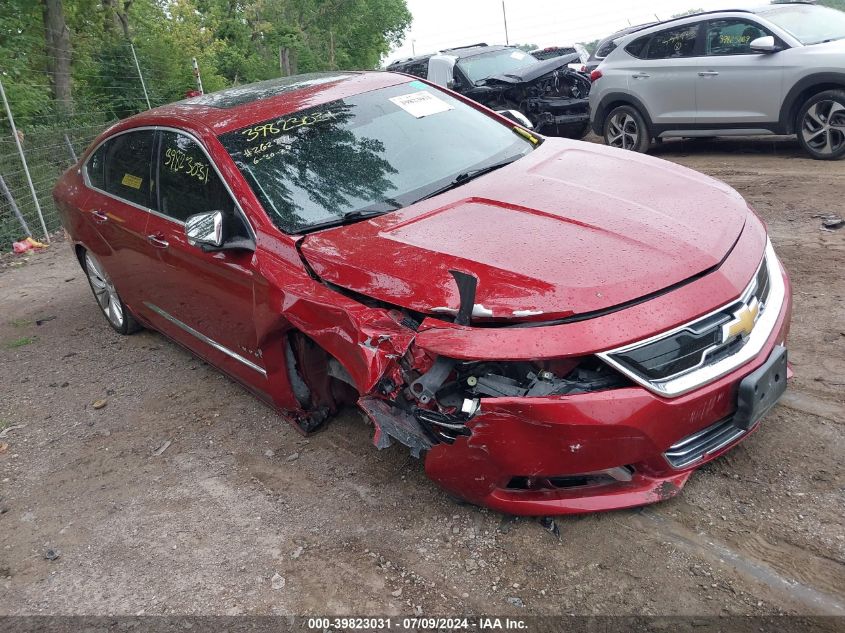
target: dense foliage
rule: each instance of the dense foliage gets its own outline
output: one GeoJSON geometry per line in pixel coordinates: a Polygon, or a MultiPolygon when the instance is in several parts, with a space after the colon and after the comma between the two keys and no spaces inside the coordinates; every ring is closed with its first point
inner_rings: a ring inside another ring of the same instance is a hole
{"type": "MultiPolygon", "coordinates": [[[[1,0],[0,5],[0,78],[5,88],[48,232],[60,226],[50,193],[57,177],[74,162],[74,158],[112,121],[148,108],[183,98],[196,87],[191,60],[196,57],[206,93],[233,85],[302,72],[338,69],[374,69],[394,44],[400,43],[412,20],[404,0],[1,0]]],[[[41,223],[5,112],[0,115],[0,175],[12,195],[6,197],[0,185],[0,250],[7,250],[12,242],[26,233],[14,210],[17,206],[33,234],[43,235],[41,223]]]]}
{"type": "Polygon", "coordinates": [[[51,57],[70,57],[70,82],[75,112],[84,111],[88,101],[101,108],[104,101],[112,102],[113,114],[119,117],[141,108],[136,72],[128,41],[133,41],[153,104],[179,99],[194,86],[190,58],[197,57],[206,91],[291,73],[330,69],[375,68],[392,45],[400,42],[412,19],[403,0],[40,0],[3,0],[0,10],[0,68],[18,119],[55,112],[55,88],[51,57]],[[69,53],[50,45],[46,5],[60,5],[69,36],[69,53]]]}

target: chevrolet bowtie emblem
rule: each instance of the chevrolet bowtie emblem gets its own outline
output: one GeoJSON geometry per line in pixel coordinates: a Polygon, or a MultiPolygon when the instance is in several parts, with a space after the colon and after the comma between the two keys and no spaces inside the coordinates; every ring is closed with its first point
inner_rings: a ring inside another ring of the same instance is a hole
{"type": "Polygon", "coordinates": [[[749,304],[744,305],[732,314],[733,319],[723,326],[723,342],[727,342],[735,337],[740,335],[744,338],[748,337],[751,333],[760,313],[760,304],[756,298],[752,298],[749,304]]]}

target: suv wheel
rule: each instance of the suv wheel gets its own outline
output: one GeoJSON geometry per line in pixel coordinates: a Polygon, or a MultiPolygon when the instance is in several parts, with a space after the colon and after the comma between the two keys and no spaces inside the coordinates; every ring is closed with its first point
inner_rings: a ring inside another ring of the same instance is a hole
{"type": "Polygon", "coordinates": [[[640,113],[632,106],[625,105],[616,108],[610,112],[605,121],[604,128],[604,141],[609,146],[644,153],[649,149],[651,134],[645,121],[640,113]]]}
{"type": "Polygon", "coordinates": [[[797,121],[798,139],[801,145],[814,159],[825,160],[836,160],[845,157],[845,91],[839,90],[830,90],[815,95],[809,99],[800,110],[797,121]]]}

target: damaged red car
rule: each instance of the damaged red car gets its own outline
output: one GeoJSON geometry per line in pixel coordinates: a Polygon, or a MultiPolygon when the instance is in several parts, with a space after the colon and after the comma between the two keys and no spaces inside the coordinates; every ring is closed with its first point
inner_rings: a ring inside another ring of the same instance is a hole
{"type": "Polygon", "coordinates": [[[738,193],[716,180],[668,162],[588,143],[542,137],[459,95],[402,74],[366,72],[307,75],[238,87],[158,108],[120,122],[102,134],[55,188],[54,197],[98,305],[114,329],[125,335],[144,327],[159,331],[231,376],[276,409],[305,434],[321,429],[344,404],[357,404],[372,423],[378,449],[400,442],[423,460],[429,478],[459,498],[510,514],[551,515],[639,506],[675,496],[694,469],[728,450],[752,433],[786,388],[790,284],[759,219],[738,193]]]}

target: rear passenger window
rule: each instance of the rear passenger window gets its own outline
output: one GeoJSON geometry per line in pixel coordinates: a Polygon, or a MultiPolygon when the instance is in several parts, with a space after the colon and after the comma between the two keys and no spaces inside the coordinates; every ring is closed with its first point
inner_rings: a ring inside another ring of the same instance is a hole
{"type": "Polygon", "coordinates": [[[117,197],[147,208],[153,207],[152,198],[151,167],[154,133],[150,129],[118,135],[107,141],[96,151],[87,164],[86,168],[90,182],[93,186],[117,197]]]}
{"type": "Polygon", "coordinates": [[[759,25],[744,19],[726,19],[711,21],[708,25],[705,42],[706,55],[714,56],[752,54],[755,52],[750,49],[750,43],[758,38],[772,34],[759,25]]]}
{"type": "Polygon", "coordinates": [[[695,56],[696,42],[700,24],[696,23],[657,33],[652,35],[645,54],[645,59],[666,59],[690,57],[695,56]]]}
{"type": "MultiPolygon", "coordinates": [[[[651,34],[646,36],[642,37],[635,40],[626,46],[625,50],[633,56],[642,59],[645,55],[645,51],[651,38],[651,34]]],[[[605,55],[609,55],[616,46],[611,42],[613,46],[605,55]]]]}
{"type": "Polygon", "coordinates": [[[247,231],[232,199],[221,180],[210,164],[209,159],[195,141],[185,135],[170,131],[162,131],[157,164],[159,209],[161,213],[175,220],[183,222],[191,215],[218,210],[223,212],[228,236],[248,237],[247,231]]]}

